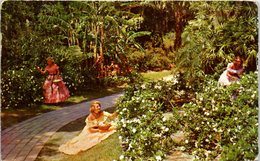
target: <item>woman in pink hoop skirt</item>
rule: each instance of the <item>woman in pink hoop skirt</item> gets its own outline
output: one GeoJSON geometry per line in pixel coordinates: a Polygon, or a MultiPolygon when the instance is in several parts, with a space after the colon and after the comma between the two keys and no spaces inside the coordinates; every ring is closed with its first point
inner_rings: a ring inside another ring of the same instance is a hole
{"type": "Polygon", "coordinates": [[[59,67],[58,65],[54,63],[54,59],[52,57],[48,57],[47,60],[47,65],[44,70],[40,69],[40,67],[37,67],[38,71],[42,74],[44,75],[44,74],[48,73],[47,79],[45,81],[43,85],[43,91],[44,99],[44,103],[49,104],[64,102],[66,100],[70,97],[69,91],[65,85],[65,84],[63,81],[61,76],[60,75],[59,67]]]}

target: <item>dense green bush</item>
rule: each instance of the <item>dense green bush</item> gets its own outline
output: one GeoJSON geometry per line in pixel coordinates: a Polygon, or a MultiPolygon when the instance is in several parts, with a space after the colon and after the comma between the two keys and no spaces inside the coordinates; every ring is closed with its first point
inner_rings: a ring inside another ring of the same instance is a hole
{"type": "Polygon", "coordinates": [[[55,61],[60,67],[61,73],[64,80],[72,95],[76,92],[84,91],[88,87],[93,86],[94,81],[93,78],[94,72],[87,68],[88,67],[82,68],[81,64],[85,57],[80,51],[79,47],[75,46],[68,48],[58,48],[53,51],[52,54],[43,54],[46,56],[39,59],[36,55],[27,61],[24,61],[20,64],[11,67],[7,70],[2,71],[2,76],[1,81],[2,91],[1,96],[3,109],[10,108],[23,108],[40,102],[43,98],[42,90],[42,86],[46,78],[46,74],[45,76],[42,75],[36,70],[35,65],[39,65],[44,69],[46,65],[46,60],[47,56],[53,56],[55,61]],[[31,61],[35,58],[36,60],[35,62],[31,61]],[[81,62],[75,59],[81,59],[81,62]]]}
{"type": "Polygon", "coordinates": [[[170,136],[175,132],[179,125],[176,118],[165,119],[164,113],[168,111],[172,111],[174,106],[177,105],[171,100],[187,97],[185,93],[181,89],[183,84],[177,81],[177,77],[174,81],[165,82],[165,81],[150,82],[146,83],[142,82],[136,83],[129,87],[125,92],[124,96],[120,100],[118,104],[119,119],[118,126],[119,131],[121,140],[124,148],[124,152],[120,159],[125,160],[162,160],[170,149],[172,145],[172,140],[170,136]]]}
{"type": "Polygon", "coordinates": [[[171,81],[159,81],[146,83],[142,82],[136,83],[127,89],[124,96],[119,100],[118,105],[119,118],[118,127],[121,141],[124,148],[124,152],[120,159],[125,160],[162,160],[171,148],[175,147],[191,154],[199,160],[213,160],[218,157],[222,160],[235,160],[254,159],[257,154],[257,131],[258,123],[257,118],[258,110],[257,73],[251,73],[243,76],[240,82],[225,88],[218,85],[217,81],[213,79],[213,76],[206,76],[206,81],[197,86],[189,86],[183,81],[181,76],[177,76],[171,81]],[[170,136],[178,130],[184,131],[185,139],[183,142],[173,144],[170,136]],[[172,110],[173,116],[168,120],[164,118],[164,113],[172,110]],[[187,103],[181,104],[177,100],[185,102],[185,98],[187,103]]]}
{"type": "Polygon", "coordinates": [[[153,56],[152,59],[151,58],[149,62],[147,62],[148,69],[149,68],[151,70],[158,71],[159,69],[159,71],[163,69],[169,69],[170,63],[171,65],[171,61],[168,57],[164,56],[162,56],[157,54],[153,56]]]}
{"type": "Polygon", "coordinates": [[[152,47],[150,48],[145,50],[144,52],[140,51],[134,51],[130,53],[129,52],[128,58],[130,63],[139,71],[143,71],[152,70],[156,71],[157,70],[169,69],[170,65],[172,62],[172,60],[170,58],[174,57],[171,55],[173,55],[172,53],[167,55],[166,56],[167,51],[166,51],[161,48],[152,48],[152,47]]]}
{"type": "Polygon", "coordinates": [[[212,160],[220,155],[221,160],[235,160],[254,159],[258,153],[257,142],[258,114],[258,92],[257,73],[251,73],[244,76],[239,83],[234,84],[226,88],[218,87],[217,82],[211,79],[207,79],[207,84],[203,86],[203,90],[197,93],[194,101],[183,105],[184,115],[179,118],[177,122],[181,123],[186,136],[185,145],[186,151],[192,152],[199,160],[212,160]]]}
{"type": "Polygon", "coordinates": [[[3,109],[10,108],[21,108],[21,105],[27,104],[29,106],[41,100],[42,98],[42,84],[44,80],[37,72],[31,69],[29,69],[24,66],[19,69],[14,70],[10,70],[2,72],[1,85],[1,99],[2,107],[3,109]]]}

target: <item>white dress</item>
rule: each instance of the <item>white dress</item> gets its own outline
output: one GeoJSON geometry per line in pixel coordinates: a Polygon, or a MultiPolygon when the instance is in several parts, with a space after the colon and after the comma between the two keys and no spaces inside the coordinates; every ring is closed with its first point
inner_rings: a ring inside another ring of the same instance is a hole
{"type": "Polygon", "coordinates": [[[65,154],[74,155],[80,152],[80,151],[84,151],[88,149],[89,149],[108,137],[115,132],[116,132],[116,128],[114,123],[113,125],[113,122],[111,122],[112,125],[107,132],[97,132],[91,133],[89,130],[89,128],[103,124],[106,122],[108,122],[109,118],[107,117],[111,116],[111,114],[107,112],[104,111],[104,114],[101,118],[90,121],[87,117],[86,120],[86,125],[79,135],[59,147],[59,151],[65,153],[65,154]]]}
{"type": "Polygon", "coordinates": [[[233,63],[229,63],[226,70],[222,73],[218,81],[218,83],[222,86],[227,86],[233,83],[234,82],[235,82],[239,81],[239,77],[238,79],[230,79],[227,74],[229,72],[235,73],[236,74],[241,75],[243,71],[243,68],[241,68],[237,70],[232,69],[231,66],[233,66],[233,63]]]}

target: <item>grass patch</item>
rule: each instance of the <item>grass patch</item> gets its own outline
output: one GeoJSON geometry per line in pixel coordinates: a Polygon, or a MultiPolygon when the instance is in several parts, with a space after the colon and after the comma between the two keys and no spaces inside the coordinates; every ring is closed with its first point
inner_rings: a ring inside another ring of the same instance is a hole
{"type": "Polygon", "coordinates": [[[145,81],[154,80],[158,80],[163,78],[164,77],[171,75],[171,71],[165,70],[158,72],[152,72],[142,73],[140,74],[144,77],[145,81]]]}
{"type": "MultiPolygon", "coordinates": [[[[85,122],[84,122],[86,117],[83,117],[63,127],[52,136],[41,151],[36,160],[37,161],[70,161],[107,161],[118,160],[119,156],[122,154],[122,150],[119,141],[118,136],[119,136],[118,132],[117,132],[113,134],[103,141],[90,149],[86,151],[81,152],[76,155],[67,155],[62,153],[58,151],[58,147],[62,144],[78,135],[84,127],[85,126],[85,122]]],[[[105,111],[111,112],[115,111],[114,110],[114,108],[110,108],[105,111]]]]}
{"type": "Polygon", "coordinates": [[[22,107],[19,109],[9,109],[1,110],[1,130],[3,130],[13,125],[28,119],[44,113],[56,110],[62,109],[63,107],[79,103],[86,101],[89,101],[94,99],[103,97],[111,95],[117,93],[122,92],[124,88],[124,86],[117,86],[119,87],[100,88],[94,89],[90,89],[85,92],[81,93],[77,93],[77,95],[72,96],[67,100],[65,102],[53,105],[41,104],[35,105],[32,107],[22,107]]]}

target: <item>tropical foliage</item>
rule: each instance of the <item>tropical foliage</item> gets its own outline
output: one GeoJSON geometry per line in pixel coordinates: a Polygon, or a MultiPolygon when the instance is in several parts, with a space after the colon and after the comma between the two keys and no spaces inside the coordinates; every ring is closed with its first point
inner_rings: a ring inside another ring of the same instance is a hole
{"type": "Polygon", "coordinates": [[[177,67],[175,71],[177,72],[181,70],[185,75],[187,81],[192,82],[200,82],[203,78],[205,74],[220,73],[225,65],[233,59],[235,55],[240,55],[245,61],[245,65],[247,70],[251,71],[256,69],[256,59],[258,47],[257,42],[258,42],[257,23],[257,8],[255,3],[251,2],[193,2],[189,8],[195,11],[195,19],[188,22],[188,24],[182,35],[183,39],[183,47],[178,52],[175,62],[177,67]]]}
{"type": "Polygon", "coordinates": [[[257,100],[258,96],[256,67],[258,49],[257,6],[255,2],[243,1],[181,2],[173,1],[110,2],[48,1],[5,1],[2,6],[1,30],[2,34],[1,99],[3,109],[12,108],[18,108],[38,103],[42,100],[42,84],[45,78],[36,71],[35,66],[44,67],[48,56],[52,56],[60,67],[61,73],[72,95],[100,86],[112,86],[126,81],[130,86],[126,89],[125,94],[118,103],[119,119],[119,133],[124,152],[120,158],[124,160],[162,160],[171,148],[180,149],[191,154],[200,160],[233,160],[254,159],[257,153],[257,100]],[[245,75],[239,83],[226,88],[218,87],[216,81],[227,65],[237,54],[244,59],[245,75]],[[168,69],[173,68],[175,79],[169,82],[161,81],[145,83],[137,72],[143,71],[168,69]],[[100,71],[96,64],[98,57],[102,57],[100,67],[110,65],[112,61],[119,65],[121,70],[117,76],[98,77],[100,71]],[[178,144],[172,142],[171,135],[179,130],[183,131],[185,135],[185,141],[178,144]],[[167,112],[174,113],[169,119],[164,116],[167,112]]]}
{"type": "Polygon", "coordinates": [[[97,70],[94,65],[97,55],[104,57],[102,64],[108,64],[113,60],[121,66],[122,70],[126,69],[127,63],[125,56],[130,48],[144,49],[134,39],[140,36],[149,35],[149,32],[142,31],[138,32],[138,25],[142,19],[138,14],[133,14],[126,11],[120,10],[121,3],[107,2],[41,2],[37,3],[33,2],[15,2],[9,1],[3,3],[2,16],[3,14],[2,24],[3,43],[2,68],[2,107],[5,108],[24,106],[32,104],[40,101],[42,96],[41,87],[43,79],[34,67],[37,66],[45,67],[45,60],[48,56],[52,56],[60,67],[64,79],[67,84],[72,95],[76,92],[90,88],[92,84],[96,83],[97,70]]]}

